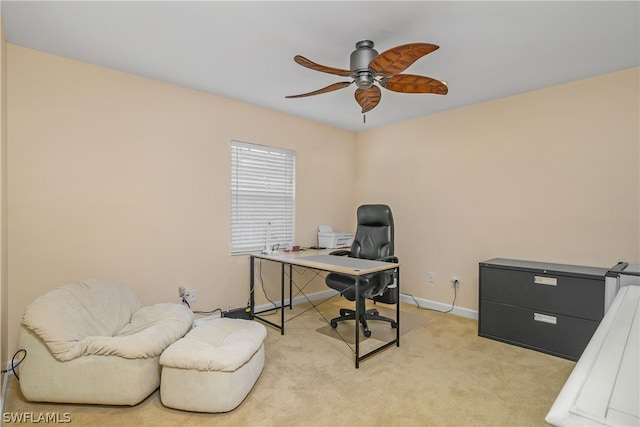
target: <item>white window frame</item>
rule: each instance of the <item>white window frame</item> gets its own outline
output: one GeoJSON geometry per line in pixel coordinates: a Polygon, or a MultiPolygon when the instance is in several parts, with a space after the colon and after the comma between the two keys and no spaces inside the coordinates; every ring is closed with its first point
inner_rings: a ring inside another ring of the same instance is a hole
{"type": "Polygon", "coordinates": [[[290,150],[237,141],[231,141],[231,255],[244,254],[291,245],[294,241],[295,217],[295,169],[296,153],[290,150]]]}

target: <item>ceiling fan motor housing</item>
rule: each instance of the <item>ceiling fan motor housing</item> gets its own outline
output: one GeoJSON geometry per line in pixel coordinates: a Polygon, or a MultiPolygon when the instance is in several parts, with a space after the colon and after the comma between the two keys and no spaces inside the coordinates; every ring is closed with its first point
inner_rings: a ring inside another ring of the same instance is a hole
{"type": "Polygon", "coordinates": [[[372,86],[374,82],[374,77],[369,69],[369,64],[379,53],[373,48],[374,44],[371,40],[364,40],[356,43],[356,49],[351,53],[350,60],[350,70],[356,72],[355,80],[356,86],[360,89],[366,89],[372,86]]]}

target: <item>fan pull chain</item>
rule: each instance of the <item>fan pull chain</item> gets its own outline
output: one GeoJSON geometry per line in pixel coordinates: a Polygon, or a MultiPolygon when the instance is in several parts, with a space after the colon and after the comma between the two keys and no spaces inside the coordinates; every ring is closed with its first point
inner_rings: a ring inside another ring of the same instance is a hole
{"type": "Polygon", "coordinates": [[[366,114],[363,114],[363,123],[366,124],[366,114]]]}

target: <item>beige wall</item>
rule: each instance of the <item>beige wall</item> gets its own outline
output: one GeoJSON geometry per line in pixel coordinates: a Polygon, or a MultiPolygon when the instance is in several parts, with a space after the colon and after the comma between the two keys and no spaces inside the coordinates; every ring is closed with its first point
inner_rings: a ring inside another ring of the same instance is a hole
{"type": "Polygon", "coordinates": [[[461,281],[457,305],[478,310],[478,262],[495,257],[609,267],[619,261],[640,262],[640,204],[639,69],[636,68],[442,113],[358,134],[357,202],[380,200],[389,202],[395,214],[397,252],[402,262],[402,290],[428,300],[450,303],[454,299],[449,277],[458,275],[461,281]],[[435,272],[436,284],[428,283],[427,272],[435,272]]]}
{"type": "MultiPolygon", "coordinates": [[[[0,365],[3,370],[7,366],[8,356],[7,352],[8,346],[8,309],[7,242],[7,119],[7,98],[6,94],[7,90],[7,59],[6,52],[7,48],[1,10],[0,11],[0,365]]],[[[0,384],[0,392],[2,392],[1,386],[0,384]]]]}
{"type": "MultiPolygon", "coordinates": [[[[355,204],[355,134],[231,100],[45,54],[9,44],[8,48],[9,142],[9,300],[9,340],[14,346],[22,312],[29,302],[47,290],[69,282],[94,277],[116,280],[131,286],[145,302],[176,301],[178,284],[198,291],[198,301],[192,305],[196,311],[243,306],[248,298],[248,256],[230,256],[230,141],[234,139],[292,149],[297,152],[296,235],[299,244],[315,245],[317,224],[330,223],[345,229],[353,229],[355,204]]],[[[265,301],[261,291],[256,293],[257,302],[265,301]]]]}
{"type": "MultiPolygon", "coordinates": [[[[464,108],[355,134],[230,100],[25,49],[8,44],[9,282],[8,343],[13,348],[22,311],[32,299],[55,286],[93,276],[122,281],[136,290],[145,302],[175,301],[178,283],[199,291],[195,310],[241,306],[247,300],[248,258],[229,256],[229,142],[233,139],[288,148],[297,151],[297,239],[303,246],[315,243],[316,225],[327,222],[342,230],[354,229],[355,206],[365,202],[390,203],[396,218],[396,247],[402,261],[402,291],[448,305],[453,297],[448,278],[455,274],[462,280],[457,306],[477,310],[477,262],[496,256],[609,267],[619,260],[639,262],[640,202],[638,96],[638,68],[464,108]],[[426,283],[429,270],[436,274],[436,284],[426,283]]],[[[268,292],[272,291],[276,271],[265,265],[268,292]]],[[[258,290],[258,302],[266,301],[258,290]]]]}

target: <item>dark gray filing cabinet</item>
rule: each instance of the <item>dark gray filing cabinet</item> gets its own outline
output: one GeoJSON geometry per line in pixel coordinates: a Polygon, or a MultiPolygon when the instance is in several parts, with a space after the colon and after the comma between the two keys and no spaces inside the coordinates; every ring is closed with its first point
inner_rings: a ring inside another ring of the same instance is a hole
{"type": "Polygon", "coordinates": [[[479,312],[478,335],[485,337],[528,348],[572,360],[578,360],[604,315],[605,275],[609,269],[601,268],[534,262],[497,258],[479,263],[479,312]]]}

